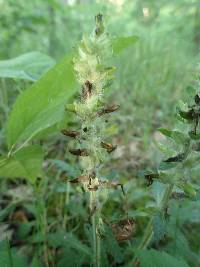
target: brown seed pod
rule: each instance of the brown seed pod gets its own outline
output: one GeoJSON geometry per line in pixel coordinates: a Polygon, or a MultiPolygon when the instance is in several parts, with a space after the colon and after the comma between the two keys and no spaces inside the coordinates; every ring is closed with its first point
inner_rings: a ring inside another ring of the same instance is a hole
{"type": "Polygon", "coordinates": [[[82,97],[85,99],[90,98],[92,94],[92,92],[93,86],[91,82],[87,80],[83,86],[82,87],[82,97]]]}
{"type": "Polygon", "coordinates": [[[163,161],[164,162],[168,163],[177,162],[181,162],[185,159],[186,153],[181,153],[173,157],[171,157],[163,161]]]}
{"type": "Polygon", "coordinates": [[[105,114],[111,113],[119,109],[120,106],[118,105],[111,105],[113,106],[108,106],[104,108],[98,112],[98,115],[101,116],[105,114]]]}
{"type": "Polygon", "coordinates": [[[125,219],[123,220],[122,220],[117,223],[111,225],[112,230],[117,241],[119,241],[119,242],[131,239],[136,230],[136,224],[134,220],[132,219],[125,219]]]}
{"type": "Polygon", "coordinates": [[[80,133],[76,131],[72,130],[62,129],[61,132],[63,135],[68,136],[74,138],[75,138],[80,135],[80,133]]]}
{"type": "Polygon", "coordinates": [[[101,147],[107,150],[108,153],[110,153],[114,151],[117,147],[118,146],[113,146],[112,144],[101,141],[101,147]]]}
{"type": "Polygon", "coordinates": [[[197,114],[193,108],[191,109],[190,110],[186,112],[187,111],[181,111],[180,109],[179,114],[182,118],[183,118],[189,121],[193,121],[194,119],[198,118],[199,114],[197,114]]]}
{"type": "Polygon", "coordinates": [[[85,175],[81,176],[80,176],[74,179],[69,181],[71,183],[87,183],[89,181],[89,177],[87,175],[83,176],[85,175]]]}
{"type": "Polygon", "coordinates": [[[77,156],[89,156],[89,154],[87,150],[85,149],[70,149],[69,152],[74,155],[77,156]]]}
{"type": "Polygon", "coordinates": [[[147,186],[149,186],[153,184],[153,178],[159,178],[159,174],[157,173],[150,173],[152,174],[147,174],[146,173],[145,178],[147,181],[147,186]]]}
{"type": "Polygon", "coordinates": [[[101,186],[105,187],[103,188],[111,189],[115,189],[115,190],[119,188],[117,187],[121,187],[121,189],[124,196],[125,194],[125,193],[124,189],[123,184],[120,183],[116,181],[100,181],[101,186]]]}
{"type": "Polygon", "coordinates": [[[198,94],[196,94],[195,97],[195,103],[198,105],[200,105],[200,95],[198,94]]]}
{"type": "Polygon", "coordinates": [[[91,191],[97,191],[99,187],[98,185],[93,186],[89,185],[88,186],[88,190],[91,191]]]}

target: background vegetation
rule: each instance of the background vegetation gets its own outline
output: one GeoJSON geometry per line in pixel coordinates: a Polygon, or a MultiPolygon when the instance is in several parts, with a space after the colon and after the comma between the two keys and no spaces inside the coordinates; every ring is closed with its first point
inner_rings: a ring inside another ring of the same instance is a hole
{"type": "MultiPolygon", "coordinates": [[[[162,196],[163,184],[155,181],[149,188],[141,174],[143,170],[151,170],[158,165],[162,157],[161,147],[160,143],[166,143],[165,139],[157,129],[161,127],[166,128],[176,128],[177,119],[175,115],[176,105],[180,100],[187,101],[191,100],[191,86],[198,71],[200,39],[200,4],[198,0],[158,0],[137,0],[133,1],[123,0],[98,1],[58,0],[36,0],[32,1],[18,0],[0,0],[0,153],[2,162],[8,151],[14,151],[15,155],[0,172],[1,179],[0,196],[0,267],[9,266],[15,267],[28,266],[35,267],[46,266],[88,266],[92,265],[91,234],[87,204],[87,194],[83,193],[80,186],[71,186],[67,180],[80,174],[76,160],[69,155],[67,149],[71,141],[59,133],[65,123],[72,127],[76,124],[71,114],[64,114],[64,119],[58,120],[64,105],[73,101],[78,87],[70,73],[61,73],[62,68],[70,69],[70,63],[77,43],[82,37],[82,33],[90,33],[94,27],[94,15],[101,11],[104,15],[109,33],[113,36],[137,36],[133,45],[129,45],[113,60],[117,70],[113,88],[108,94],[111,103],[120,103],[120,110],[112,116],[112,125],[107,133],[114,136],[114,142],[118,147],[105,167],[105,177],[124,183],[125,198],[120,190],[113,190],[103,193],[102,200],[103,204],[102,217],[109,225],[128,217],[134,219],[136,230],[130,239],[118,243],[110,227],[104,229],[105,235],[102,244],[102,266],[128,266],[137,253],[137,248],[150,217],[159,205],[162,196]],[[40,100],[46,108],[43,120],[39,132],[34,120],[42,110],[39,106],[40,100]],[[31,140],[32,148],[20,155],[19,144],[31,140]],[[18,101],[13,110],[11,108],[19,95],[25,97],[18,101]],[[55,105],[48,114],[48,104],[53,101],[55,105]],[[36,171],[30,170],[30,165],[38,166],[36,171]],[[38,175],[39,166],[43,162],[42,172],[38,175]],[[44,153],[44,162],[40,151],[42,146],[44,153]],[[26,105],[30,101],[30,115],[26,105]],[[19,162],[25,163],[25,167],[18,166],[19,162]],[[27,118],[22,117],[23,113],[27,113],[27,118]],[[29,91],[32,96],[24,95],[29,91]],[[61,101],[64,93],[66,97],[61,101]]],[[[200,226],[199,199],[198,192],[196,198],[170,199],[167,226],[158,219],[154,221],[155,233],[152,245],[153,249],[137,254],[144,260],[140,263],[142,267],[157,266],[200,266],[200,226]]],[[[188,175],[194,180],[197,190],[199,183],[199,175],[197,171],[188,175]]]]}

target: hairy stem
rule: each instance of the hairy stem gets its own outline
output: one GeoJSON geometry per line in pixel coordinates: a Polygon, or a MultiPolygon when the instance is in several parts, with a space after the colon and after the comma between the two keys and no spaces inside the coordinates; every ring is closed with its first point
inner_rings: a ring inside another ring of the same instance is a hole
{"type": "Polygon", "coordinates": [[[100,239],[98,234],[98,230],[99,216],[98,211],[96,211],[96,206],[98,201],[98,197],[96,192],[92,191],[90,191],[90,207],[92,223],[93,242],[93,246],[94,264],[95,267],[100,267],[100,239]]]}

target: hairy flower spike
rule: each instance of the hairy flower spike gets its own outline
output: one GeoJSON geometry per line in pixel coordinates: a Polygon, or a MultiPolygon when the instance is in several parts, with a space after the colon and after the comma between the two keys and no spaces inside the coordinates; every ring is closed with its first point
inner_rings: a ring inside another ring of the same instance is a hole
{"type": "Polygon", "coordinates": [[[102,115],[111,113],[117,110],[120,106],[116,105],[107,105],[105,99],[105,91],[109,89],[113,79],[113,75],[115,68],[109,65],[109,60],[112,54],[112,47],[110,38],[105,29],[102,15],[98,14],[95,18],[96,26],[93,33],[88,37],[84,36],[80,44],[77,48],[78,54],[76,58],[74,58],[74,69],[76,73],[77,79],[81,87],[79,99],[75,100],[73,104],[66,107],[66,109],[76,114],[77,117],[80,123],[80,128],[77,132],[73,130],[62,130],[62,133],[67,136],[73,137],[77,142],[76,147],[69,149],[69,152],[74,155],[79,157],[82,172],[80,176],[70,181],[73,184],[81,184],[85,190],[89,192],[90,198],[90,217],[92,222],[94,251],[94,266],[99,266],[100,256],[99,247],[100,245],[98,231],[99,233],[99,222],[100,206],[98,194],[100,188],[117,189],[120,187],[124,195],[123,185],[117,182],[111,182],[107,180],[102,180],[100,172],[103,163],[110,153],[116,149],[116,145],[102,141],[107,139],[105,135],[106,125],[108,121],[102,115]]]}
{"type": "Polygon", "coordinates": [[[98,14],[95,18],[96,26],[94,31],[89,38],[84,36],[78,48],[78,55],[74,60],[74,69],[81,87],[80,98],[79,100],[74,101],[73,105],[75,113],[79,119],[82,128],[78,131],[62,130],[62,134],[78,139],[79,143],[77,149],[69,149],[70,153],[80,157],[80,162],[83,173],[81,177],[85,178],[76,180],[83,184],[84,188],[89,191],[93,190],[97,190],[102,183],[99,183],[99,172],[98,174],[99,167],[107,157],[107,152],[110,153],[117,147],[109,143],[103,142],[106,125],[105,121],[101,116],[101,115],[110,113],[118,109],[119,105],[105,105],[104,96],[104,91],[108,89],[111,84],[113,77],[114,68],[108,65],[108,61],[112,54],[112,48],[110,39],[105,29],[102,15],[98,14]],[[91,178],[91,173],[95,173],[95,177],[91,178]]]}

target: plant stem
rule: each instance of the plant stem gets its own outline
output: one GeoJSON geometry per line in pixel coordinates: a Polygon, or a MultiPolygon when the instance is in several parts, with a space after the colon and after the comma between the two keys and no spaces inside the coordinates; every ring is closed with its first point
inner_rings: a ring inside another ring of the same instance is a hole
{"type": "Polygon", "coordinates": [[[63,213],[64,211],[63,225],[63,229],[66,230],[67,222],[67,217],[68,217],[65,211],[67,204],[68,206],[69,200],[70,184],[68,183],[66,183],[66,187],[65,185],[66,190],[64,198],[63,213]]]}
{"type": "Polygon", "coordinates": [[[99,215],[97,209],[96,211],[97,202],[98,200],[97,195],[95,191],[90,191],[90,211],[92,214],[92,227],[93,239],[93,243],[94,265],[96,267],[100,267],[100,239],[98,233],[98,227],[99,215]]]}
{"type": "Polygon", "coordinates": [[[9,266],[12,267],[14,266],[13,261],[11,249],[8,237],[6,236],[7,247],[8,255],[9,262],[9,266]]]}
{"type": "MultiPolygon", "coordinates": [[[[144,249],[148,246],[152,239],[153,235],[153,222],[154,216],[152,216],[149,221],[147,225],[146,230],[141,241],[141,242],[138,247],[137,251],[144,249]]],[[[164,212],[166,210],[168,203],[170,197],[173,189],[173,184],[168,184],[166,188],[159,208],[160,212],[164,212]]],[[[131,266],[137,267],[138,265],[138,257],[137,259],[136,255],[131,263],[131,266]]]]}

